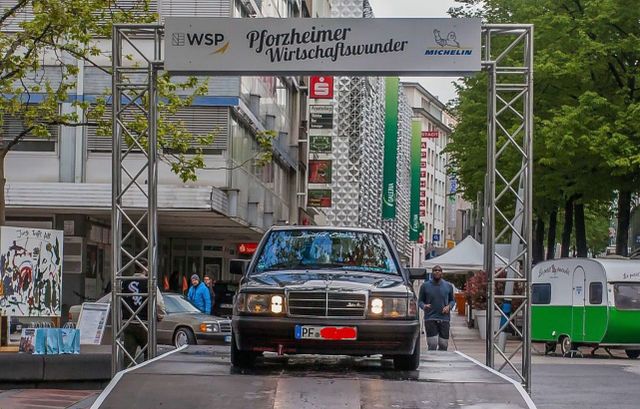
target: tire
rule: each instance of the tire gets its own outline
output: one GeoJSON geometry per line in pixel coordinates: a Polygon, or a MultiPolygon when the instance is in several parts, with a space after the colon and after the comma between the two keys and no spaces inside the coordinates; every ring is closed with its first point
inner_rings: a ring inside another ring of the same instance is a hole
{"type": "Polygon", "coordinates": [[[179,327],[175,332],[173,338],[173,343],[176,348],[178,348],[184,345],[193,345],[197,344],[196,338],[192,330],[188,328],[184,327],[179,327]]]}
{"type": "Polygon", "coordinates": [[[393,357],[394,364],[394,368],[397,370],[410,371],[417,370],[420,364],[420,336],[418,336],[415,344],[413,353],[410,355],[397,355],[393,357]]]}
{"type": "Polygon", "coordinates": [[[556,342],[546,342],[545,345],[545,355],[547,355],[551,353],[555,353],[556,352],[557,344],[556,342]]]}
{"type": "Polygon", "coordinates": [[[629,359],[637,359],[639,356],[640,358],[640,350],[632,350],[627,349],[625,352],[629,359]]]}
{"type": "Polygon", "coordinates": [[[570,336],[562,336],[559,341],[562,355],[565,356],[570,353],[571,350],[576,348],[575,347],[572,342],[570,336]]]}
{"type": "Polygon", "coordinates": [[[254,365],[257,354],[251,351],[243,351],[238,349],[237,346],[234,333],[232,331],[231,346],[231,352],[230,357],[232,366],[240,368],[248,368],[254,365]]]}

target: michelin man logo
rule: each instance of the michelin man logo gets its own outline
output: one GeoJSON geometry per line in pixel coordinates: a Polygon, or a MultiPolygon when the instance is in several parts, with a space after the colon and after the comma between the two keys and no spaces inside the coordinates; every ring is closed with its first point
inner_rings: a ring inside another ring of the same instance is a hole
{"type": "Polygon", "coordinates": [[[436,44],[442,47],[447,47],[445,46],[460,48],[460,45],[456,38],[456,34],[454,31],[450,31],[444,39],[442,36],[440,30],[434,29],[433,34],[434,32],[434,37],[436,44]]]}

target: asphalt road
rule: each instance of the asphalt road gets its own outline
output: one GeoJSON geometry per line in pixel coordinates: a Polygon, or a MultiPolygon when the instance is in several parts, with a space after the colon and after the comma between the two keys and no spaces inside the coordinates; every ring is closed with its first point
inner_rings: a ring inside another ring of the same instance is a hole
{"type": "Polygon", "coordinates": [[[570,358],[553,357],[548,359],[549,363],[542,363],[534,364],[532,368],[532,397],[538,409],[640,409],[640,361],[623,359],[581,358],[568,359],[570,358]]]}

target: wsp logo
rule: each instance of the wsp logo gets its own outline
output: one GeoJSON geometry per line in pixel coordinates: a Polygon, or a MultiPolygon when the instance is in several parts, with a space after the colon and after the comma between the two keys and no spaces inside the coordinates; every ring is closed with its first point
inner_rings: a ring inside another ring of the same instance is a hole
{"type": "Polygon", "coordinates": [[[220,33],[173,33],[171,39],[172,45],[177,47],[188,46],[196,47],[203,46],[209,47],[213,46],[214,50],[210,54],[224,54],[229,48],[230,42],[226,40],[224,34],[220,33]]]}

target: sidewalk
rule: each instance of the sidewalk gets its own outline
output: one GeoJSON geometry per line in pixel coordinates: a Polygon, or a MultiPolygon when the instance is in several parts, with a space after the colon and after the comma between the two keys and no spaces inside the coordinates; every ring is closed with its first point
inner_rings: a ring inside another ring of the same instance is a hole
{"type": "Polygon", "coordinates": [[[466,323],[465,316],[458,315],[457,311],[451,316],[450,331],[450,340],[454,350],[460,351],[481,362],[484,362],[486,349],[485,344],[485,340],[481,339],[478,329],[474,328],[468,328],[466,323]]]}

